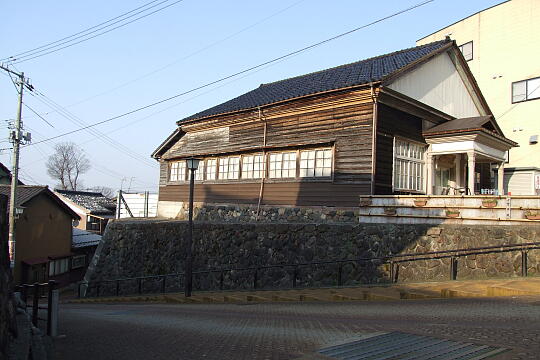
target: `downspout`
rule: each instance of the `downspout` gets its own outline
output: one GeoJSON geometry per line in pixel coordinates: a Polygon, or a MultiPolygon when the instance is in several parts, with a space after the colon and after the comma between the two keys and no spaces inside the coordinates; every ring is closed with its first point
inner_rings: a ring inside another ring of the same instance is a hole
{"type": "Polygon", "coordinates": [[[376,166],[376,162],[377,158],[376,153],[377,126],[378,114],[378,104],[376,95],[375,95],[373,83],[370,83],[370,93],[371,99],[373,103],[372,118],[372,158],[371,181],[371,195],[375,195],[376,166]]]}
{"type": "Polygon", "coordinates": [[[267,134],[267,124],[266,120],[263,116],[262,111],[260,107],[258,107],[259,120],[264,122],[263,135],[263,149],[262,153],[263,159],[263,173],[261,177],[260,188],[257,207],[256,217],[257,221],[259,219],[260,207],[262,202],[263,196],[266,172],[266,156],[267,134]]]}

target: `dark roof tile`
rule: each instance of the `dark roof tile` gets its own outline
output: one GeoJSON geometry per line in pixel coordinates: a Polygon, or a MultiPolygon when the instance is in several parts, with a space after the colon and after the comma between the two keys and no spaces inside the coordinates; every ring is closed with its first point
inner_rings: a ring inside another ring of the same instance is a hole
{"type": "Polygon", "coordinates": [[[180,120],[178,123],[238,111],[250,109],[290,99],[353,86],[361,85],[383,80],[387,76],[428,55],[448,44],[450,40],[443,40],[356,62],[271,83],[262,85],[253,90],[228,101],[180,120]]]}

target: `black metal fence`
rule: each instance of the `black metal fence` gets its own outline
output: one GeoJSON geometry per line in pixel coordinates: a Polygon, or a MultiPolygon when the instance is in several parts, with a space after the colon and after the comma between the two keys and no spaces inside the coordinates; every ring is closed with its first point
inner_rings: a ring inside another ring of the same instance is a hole
{"type": "MultiPolygon", "coordinates": [[[[244,267],[227,267],[199,270],[193,272],[195,290],[261,289],[266,288],[283,289],[287,288],[308,287],[315,267],[325,268],[319,286],[343,286],[346,281],[344,271],[345,266],[354,266],[364,271],[386,265],[389,273],[386,283],[394,283],[399,280],[400,264],[428,260],[449,259],[449,280],[456,280],[458,276],[458,265],[459,259],[466,256],[504,253],[521,252],[521,276],[526,277],[528,266],[528,251],[540,249],[540,242],[527,243],[438,251],[434,252],[398,254],[380,257],[345,259],[244,267]],[[272,272],[271,277],[276,279],[271,286],[261,283],[261,273],[266,272],[272,272]],[[231,283],[236,283],[236,287],[226,287],[231,283]],[[237,279],[245,280],[238,284],[237,279]]],[[[89,284],[79,283],[79,298],[81,294],[81,286],[87,285],[89,290],[93,290],[93,296],[113,296],[139,294],[179,292],[183,290],[184,273],[166,274],[105,280],[89,284]]]]}
{"type": "Polygon", "coordinates": [[[46,321],[47,327],[47,335],[52,335],[53,329],[53,291],[55,290],[57,283],[53,279],[45,283],[24,284],[15,287],[15,291],[20,293],[21,299],[25,304],[26,308],[32,308],[32,316],[31,316],[33,325],[37,327],[39,320],[46,321]],[[45,319],[39,317],[39,309],[47,310],[47,318],[45,319]],[[47,306],[40,306],[40,299],[44,299],[47,298],[47,306]],[[30,292],[32,296],[32,304],[28,306],[28,303],[30,292]]]}

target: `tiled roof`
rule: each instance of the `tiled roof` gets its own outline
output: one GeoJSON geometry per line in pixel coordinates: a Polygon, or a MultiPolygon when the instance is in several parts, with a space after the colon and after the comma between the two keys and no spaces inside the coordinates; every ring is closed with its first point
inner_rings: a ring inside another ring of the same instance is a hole
{"type": "MultiPolygon", "coordinates": [[[[24,207],[30,200],[44,192],[46,196],[48,196],[56,203],[65,211],[71,215],[75,219],[81,218],[63,202],[59,197],[49,190],[47,186],[25,185],[17,185],[17,191],[16,202],[15,207],[20,207],[18,206],[24,207]]],[[[8,203],[11,195],[11,185],[0,185],[0,195],[4,195],[8,197],[8,203]]]]}
{"type": "Polygon", "coordinates": [[[437,133],[440,132],[459,130],[464,130],[481,128],[485,124],[492,120],[492,116],[481,116],[465,118],[460,118],[448,121],[441,124],[435,126],[423,132],[423,134],[437,133]]]}
{"type": "Polygon", "coordinates": [[[98,245],[102,237],[101,235],[96,234],[77,228],[73,228],[72,244],[72,248],[80,248],[85,247],[94,246],[98,245]]]}
{"type": "Polygon", "coordinates": [[[449,44],[450,40],[443,40],[427,44],[348,64],[312,73],[262,85],[258,88],[233,99],[178,121],[178,123],[237,111],[251,109],[281,101],[319,93],[327,91],[340,89],[379,81],[412,63],[417,61],[449,44]]]}
{"type": "Polygon", "coordinates": [[[95,192],[74,191],[68,190],[60,190],[56,189],[55,191],[59,194],[76,204],[86,209],[92,214],[110,215],[114,215],[116,206],[115,202],[105,197],[103,194],[95,192]]]}
{"type": "MultiPolygon", "coordinates": [[[[24,206],[25,203],[44,191],[47,190],[47,186],[40,186],[22,185],[17,186],[16,206],[24,206]]],[[[0,194],[8,196],[8,202],[11,194],[11,185],[0,185],[0,194]]]]}

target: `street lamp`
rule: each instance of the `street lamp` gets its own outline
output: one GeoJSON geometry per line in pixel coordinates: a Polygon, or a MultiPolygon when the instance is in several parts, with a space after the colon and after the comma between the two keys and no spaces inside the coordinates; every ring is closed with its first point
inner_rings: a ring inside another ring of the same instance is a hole
{"type": "Polygon", "coordinates": [[[185,284],[185,296],[190,298],[192,290],[192,267],[193,261],[192,257],[193,227],[193,203],[194,187],[195,171],[197,170],[200,160],[195,158],[186,159],[186,165],[190,172],[189,202],[188,219],[188,230],[187,253],[185,276],[184,282],[185,284]]]}

